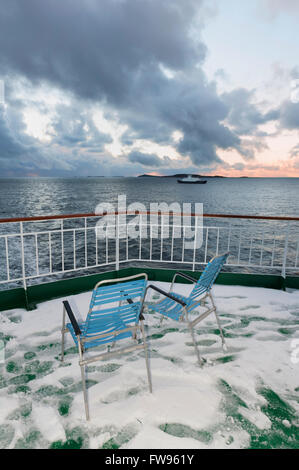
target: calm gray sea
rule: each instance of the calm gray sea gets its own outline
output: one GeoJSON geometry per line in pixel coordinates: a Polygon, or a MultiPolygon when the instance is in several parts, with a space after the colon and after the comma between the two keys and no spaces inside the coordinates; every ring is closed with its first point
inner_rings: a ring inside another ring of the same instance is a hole
{"type": "Polygon", "coordinates": [[[12,178],[0,179],[0,218],[45,215],[83,213],[94,212],[96,205],[102,202],[116,203],[119,195],[126,195],[128,204],[135,202],[142,202],[148,207],[151,202],[203,203],[205,213],[287,216],[299,216],[299,178],[221,178],[209,179],[206,185],[179,185],[175,178],[89,178],[12,178]]]}
{"type": "MultiPolygon", "coordinates": [[[[112,203],[116,208],[119,195],[127,196],[127,205],[138,202],[143,203],[150,210],[150,203],[203,203],[204,213],[215,214],[238,214],[268,216],[299,216],[299,178],[221,178],[209,179],[206,185],[179,185],[175,178],[90,178],[32,178],[0,179],[0,218],[24,217],[84,213],[94,213],[96,206],[104,202],[112,203]]],[[[280,273],[284,256],[288,266],[298,271],[299,247],[299,222],[290,223],[274,221],[239,219],[220,219],[206,218],[205,223],[206,228],[203,233],[203,242],[194,259],[193,250],[184,250],[184,261],[192,266],[193,260],[199,265],[205,258],[209,259],[217,252],[230,251],[230,264],[243,265],[240,269],[249,273],[252,265],[255,272],[280,273]],[[286,239],[288,248],[285,256],[286,239]]],[[[98,264],[107,265],[116,261],[115,239],[97,243],[93,226],[84,236],[84,230],[76,231],[76,237],[72,230],[81,226],[84,220],[69,220],[64,223],[65,232],[63,239],[60,231],[61,225],[57,221],[28,224],[24,224],[24,232],[29,233],[24,237],[25,273],[29,276],[34,276],[37,272],[46,273],[51,269],[57,273],[66,270],[80,269],[98,264]],[[50,251],[48,233],[42,234],[35,238],[30,232],[55,229],[51,236],[50,251]]],[[[139,243],[139,239],[132,239],[127,247],[125,239],[119,242],[120,261],[128,259],[161,260],[168,262],[173,251],[173,262],[182,260],[182,239],[176,239],[174,245],[170,233],[168,239],[163,240],[163,254],[160,240],[151,242],[150,237],[139,243]]],[[[21,240],[19,236],[6,237],[0,236],[0,281],[6,281],[8,265],[12,279],[21,278],[21,240]]],[[[20,231],[19,224],[0,224],[0,234],[12,233],[20,231]]],[[[89,219],[88,224],[92,226],[96,221],[89,219]]]]}

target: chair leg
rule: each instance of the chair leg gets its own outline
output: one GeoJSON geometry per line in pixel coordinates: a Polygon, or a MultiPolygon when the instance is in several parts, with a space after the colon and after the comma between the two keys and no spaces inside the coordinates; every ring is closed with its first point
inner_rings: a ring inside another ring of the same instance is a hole
{"type": "Polygon", "coordinates": [[[203,364],[203,362],[200,355],[199,349],[196,343],[194,332],[194,328],[192,326],[190,322],[188,322],[188,324],[190,331],[192,339],[196,354],[198,362],[201,368],[203,364]]]}
{"type": "Polygon", "coordinates": [[[65,307],[63,307],[63,313],[62,326],[61,335],[62,333],[61,344],[61,362],[65,361],[64,360],[64,346],[65,328],[65,307]]]}
{"type": "Polygon", "coordinates": [[[89,421],[90,417],[89,414],[89,410],[87,396],[86,384],[85,375],[85,366],[83,365],[80,366],[81,370],[82,384],[83,389],[84,403],[86,416],[86,420],[89,421]]]}
{"type": "Polygon", "coordinates": [[[110,352],[112,348],[113,349],[115,347],[116,343],[116,341],[113,341],[112,344],[108,345],[107,348],[107,352],[110,352]]]}
{"type": "Polygon", "coordinates": [[[137,334],[138,328],[138,323],[135,323],[135,327],[133,331],[132,332],[132,340],[136,342],[137,344],[138,342],[138,338],[137,334]]]}
{"type": "Polygon", "coordinates": [[[184,314],[180,317],[180,321],[183,321],[183,319],[185,320],[189,328],[191,334],[192,340],[195,350],[198,362],[201,368],[203,364],[203,362],[200,355],[199,349],[196,343],[194,331],[194,326],[193,328],[192,322],[189,321],[188,315],[188,311],[186,307],[183,307],[183,310],[184,314]]]}
{"type": "Polygon", "coordinates": [[[217,313],[216,304],[215,306],[214,300],[211,293],[209,294],[214,311],[217,323],[220,333],[222,344],[222,348],[223,352],[227,351],[227,348],[225,340],[223,333],[223,331],[220,322],[219,317],[217,313]]]}
{"type": "Polygon", "coordinates": [[[61,362],[65,361],[64,360],[64,338],[65,334],[63,330],[62,332],[61,348],[61,362]]]}
{"type": "Polygon", "coordinates": [[[145,358],[146,364],[147,373],[149,389],[150,393],[152,393],[152,384],[150,368],[149,364],[149,360],[148,347],[145,336],[143,321],[141,319],[140,322],[140,328],[142,335],[143,342],[145,354],[145,358]]]}
{"type": "Polygon", "coordinates": [[[79,362],[81,371],[82,384],[84,400],[85,412],[86,416],[86,420],[89,421],[90,418],[89,413],[86,384],[85,371],[85,366],[86,365],[82,364],[83,360],[83,350],[81,342],[79,337],[77,337],[78,341],[79,358],[79,362]]]}

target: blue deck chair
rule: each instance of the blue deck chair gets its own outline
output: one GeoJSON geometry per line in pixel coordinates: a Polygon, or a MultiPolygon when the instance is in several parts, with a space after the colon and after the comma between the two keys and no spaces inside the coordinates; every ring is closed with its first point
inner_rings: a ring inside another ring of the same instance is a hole
{"type": "Polygon", "coordinates": [[[85,366],[96,361],[110,358],[115,355],[129,352],[140,349],[145,350],[145,356],[149,389],[152,393],[152,387],[148,356],[148,352],[144,329],[142,311],[146,289],[147,275],[142,273],[134,276],[122,278],[115,280],[105,280],[98,282],[93,290],[87,317],[84,322],[78,323],[68,301],[63,301],[62,340],[62,349],[61,360],[64,361],[64,334],[69,332],[78,348],[82,380],[86,419],[89,420],[89,411],[85,379],[85,366]],[[84,356],[92,348],[109,345],[108,351],[89,357],[84,356]],[[128,339],[133,339],[134,343],[122,348],[114,349],[116,341],[128,339]],[[71,322],[66,324],[66,314],[71,322]],[[138,333],[142,334],[138,343],[138,333]]]}
{"type": "Polygon", "coordinates": [[[169,292],[166,292],[156,286],[150,285],[147,289],[151,288],[165,296],[161,301],[149,305],[149,308],[162,315],[161,322],[165,316],[178,321],[185,321],[188,325],[199,364],[202,365],[202,361],[200,355],[198,347],[195,340],[194,332],[194,328],[198,323],[204,319],[210,314],[214,312],[220,333],[223,351],[226,348],[223,334],[213,297],[212,298],[211,289],[221,269],[230,254],[226,253],[215,257],[209,262],[198,280],[178,271],[173,278],[169,292]],[[187,279],[195,284],[189,296],[188,297],[172,292],[174,282],[177,276],[187,279]],[[200,306],[205,307],[205,311],[195,318],[190,321],[188,313],[200,306]],[[209,297],[211,304],[210,306],[205,302],[209,297]]]}

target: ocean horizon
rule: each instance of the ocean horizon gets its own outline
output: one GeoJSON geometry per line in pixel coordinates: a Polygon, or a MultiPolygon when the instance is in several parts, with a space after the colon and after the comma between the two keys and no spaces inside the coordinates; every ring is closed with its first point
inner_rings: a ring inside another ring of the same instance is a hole
{"type": "Polygon", "coordinates": [[[119,196],[126,196],[128,205],[135,202],[143,203],[148,209],[151,203],[165,202],[169,205],[174,202],[181,204],[186,203],[202,203],[204,213],[257,215],[262,216],[298,216],[299,210],[299,178],[241,177],[209,178],[206,185],[179,185],[175,178],[127,177],[44,177],[36,177],[0,178],[0,217],[4,218],[83,213],[93,213],[97,205],[104,202],[116,205],[119,196]]]}

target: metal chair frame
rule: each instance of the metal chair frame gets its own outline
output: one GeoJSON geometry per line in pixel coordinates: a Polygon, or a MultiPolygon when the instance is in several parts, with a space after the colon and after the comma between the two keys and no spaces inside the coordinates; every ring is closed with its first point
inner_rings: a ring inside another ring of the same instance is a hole
{"type": "MultiPolygon", "coordinates": [[[[211,291],[212,286],[220,271],[229,254],[230,253],[224,253],[226,254],[213,257],[206,267],[199,279],[196,279],[184,273],[180,272],[175,273],[173,277],[169,291],[167,292],[153,285],[149,285],[146,290],[152,289],[171,299],[173,302],[181,305],[181,314],[179,317],[179,321],[186,322],[189,328],[193,344],[199,365],[202,366],[203,362],[195,338],[194,327],[208,316],[213,313],[215,314],[216,320],[220,333],[223,352],[227,350],[223,332],[217,311],[217,309],[211,291]],[[200,284],[200,280],[205,272],[210,269],[213,262],[217,259],[223,257],[224,260],[211,282],[211,285],[203,292],[199,295],[199,299],[188,305],[186,301],[190,299],[191,293],[189,297],[183,297],[183,299],[175,296],[173,289],[176,277],[180,276],[193,283],[194,284],[200,284]],[[198,306],[207,307],[206,310],[194,319],[190,321],[188,314],[198,306]],[[211,304],[210,306],[206,305],[206,299],[210,300],[211,304]]],[[[162,314],[161,323],[167,314],[167,311],[159,312],[159,305],[166,299],[164,298],[154,304],[150,304],[148,308],[151,308],[157,312],[162,314]]]]}
{"type": "MultiPolygon", "coordinates": [[[[93,362],[100,360],[108,359],[116,355],[128,353],[137,350],[144,350],[146,365],[149,390],[152,394],[152,383],[149,362],[149,356],[144,327],[144,318],[142,314],[143,305],[145,297],[146,289],[144,289],[144,293],[141,302],[141,306],[134,325],[130,325],[125,328],[98,334],[91,337],[87,337],[83,336],[82,332],[68,301],[63,301],[63,306],[62,327],[61,332],[62,336],[61,349],[61,361],[64,362],[65,333],[70,333],[70,329],[66,324],[66,314],[69,317],[77,342],[79,357],[79,364],[81,372],[86,420],[90,419],[89,409],[87,395],[86,383],[85,366],[93,362]],[[95,356],[85,358],[86,349],[85,346],[88,342],[108,338],[112,335],[114,339],[105,341],[113,344],[111,349],[105,352],[95,356]],[[127,332],[132,332],[132,338],[136,344],[128,347],[117,349],[112,351],[116,341],[121,340],[116,337],[127,332]],[[138,345],[137,333],[141,333],[142,342],[138,345]]],[[[104,280],[97,283],[93,291],[93,294],[105,284],[110,283],[120,283],[120,286],[125,286],[124,282],[133,280],[144,276],[146,282],[148,276],[144,273],[136,275],[117,279],[118,280],[104,280]]],[[[129,296],[126,300],[129,304],[133,303],[129,296]]],[[[90,306],[87,317],[91,312],[92,308],[90,306]]],[[[119,301],[119,307],[123,301],[119,301]]]]}

